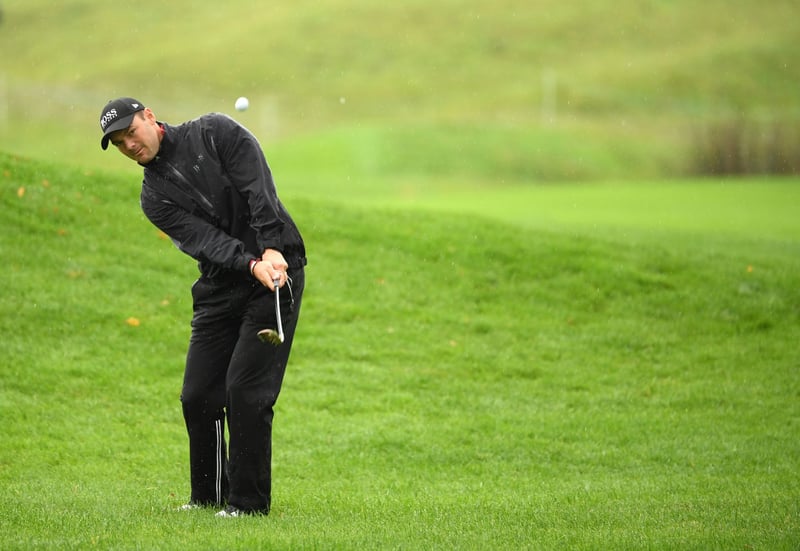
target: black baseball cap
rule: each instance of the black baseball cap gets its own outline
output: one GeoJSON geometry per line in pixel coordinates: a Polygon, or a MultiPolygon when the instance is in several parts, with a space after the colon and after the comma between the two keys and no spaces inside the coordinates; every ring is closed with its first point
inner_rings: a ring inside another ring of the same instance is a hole
{"type": "Polygon", "coordinates": [[[136,113],[146,108],[141,102],[129,97],[123,97],[108,102],[102,110],[100,118],[100,124],[103,135],[101,142],[101,146],[103,150],[107,149],[110,137],[112,133],[129,127],[136,113]]]}

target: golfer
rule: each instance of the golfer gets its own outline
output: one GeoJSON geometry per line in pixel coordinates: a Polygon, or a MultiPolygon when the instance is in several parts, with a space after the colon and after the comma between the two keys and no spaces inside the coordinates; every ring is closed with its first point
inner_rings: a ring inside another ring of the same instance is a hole
{"type": "Polygon", "coordinates": [[[304,288],[305,246],[297,227],[277,196],[271,173],[258,141],[248,130],[224,114],[209,114],[176,126],[158,121],[152,110],[133,98],[125,97],[110,101],[101,112],[102,148],[107,149],[109,143],[144,168],[140,207],[150,221],[172,239],[177,248],[196,260],[201,275],[192,286],[193,314],[181,396],[182,408],[189,439],[191,498],[182,508],[219,507],[218,517],[269,513],[271,502],[271,439],[273,415],[293,341],[304,288]],[[285,341],[277,346],[259,341],[257,332],[277,326],[274,285],[278,285],[285,341]],[[229,442],[226,446],[226,416],[229,442]]]}

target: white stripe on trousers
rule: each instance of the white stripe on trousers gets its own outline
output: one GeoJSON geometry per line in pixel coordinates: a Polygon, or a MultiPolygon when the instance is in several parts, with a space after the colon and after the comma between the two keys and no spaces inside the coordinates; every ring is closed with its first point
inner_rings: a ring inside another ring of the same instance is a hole
{"type": "Polygon", "coordinates": [[[222,487],[223,452],[224,454],[223,445],[223,436],[222,432],[223,428],[222,424],[223,420],[215,420],[216,438],[216,477],[215,482],[216,504],[223,504],[222,487]]]}

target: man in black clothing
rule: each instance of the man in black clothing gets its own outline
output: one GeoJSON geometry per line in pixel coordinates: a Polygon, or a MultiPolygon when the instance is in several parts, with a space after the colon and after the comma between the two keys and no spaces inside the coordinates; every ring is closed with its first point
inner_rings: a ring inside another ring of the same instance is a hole
{"type": "Polygon", "coordinates": [[[134,98],[123,97],[109,102],[101,112],[102,149],[110,143],[144,168],[140,207],[151,222],[169,236],[180,250],[197,260],[201,277],[192,286],[193,306],[192,330],[186,362],[181,399],[190,445],[191,499],[183,508],[207,506],[223,507],[216,515],[268,514],[271,503],[271,442],[273,407],[278,397],[293,340],[304,288],[305,246],[298,229],[278,197],[268,165],[256,137],[227,115],[209,114],[176,126],[158,121],[152,111],[134,98]],[[285,340],[277,346],[260,342],[256,334],[262,329],[276,327],[274,286],[281,288],[280,301],[285,340]],[[226,446],[225,427],[226,416],[230,443],[226,446]]]}

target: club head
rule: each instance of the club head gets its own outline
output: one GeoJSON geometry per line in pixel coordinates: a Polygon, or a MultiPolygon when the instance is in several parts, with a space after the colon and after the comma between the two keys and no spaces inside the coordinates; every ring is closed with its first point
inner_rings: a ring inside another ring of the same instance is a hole
{"type": "Polygon", "coordinates": [[[272,329],[262,329],[257,334],[258,338],[263,342],[272,344],[276,346],[283,342],[282,336],[276,331],[272,329]]]}

